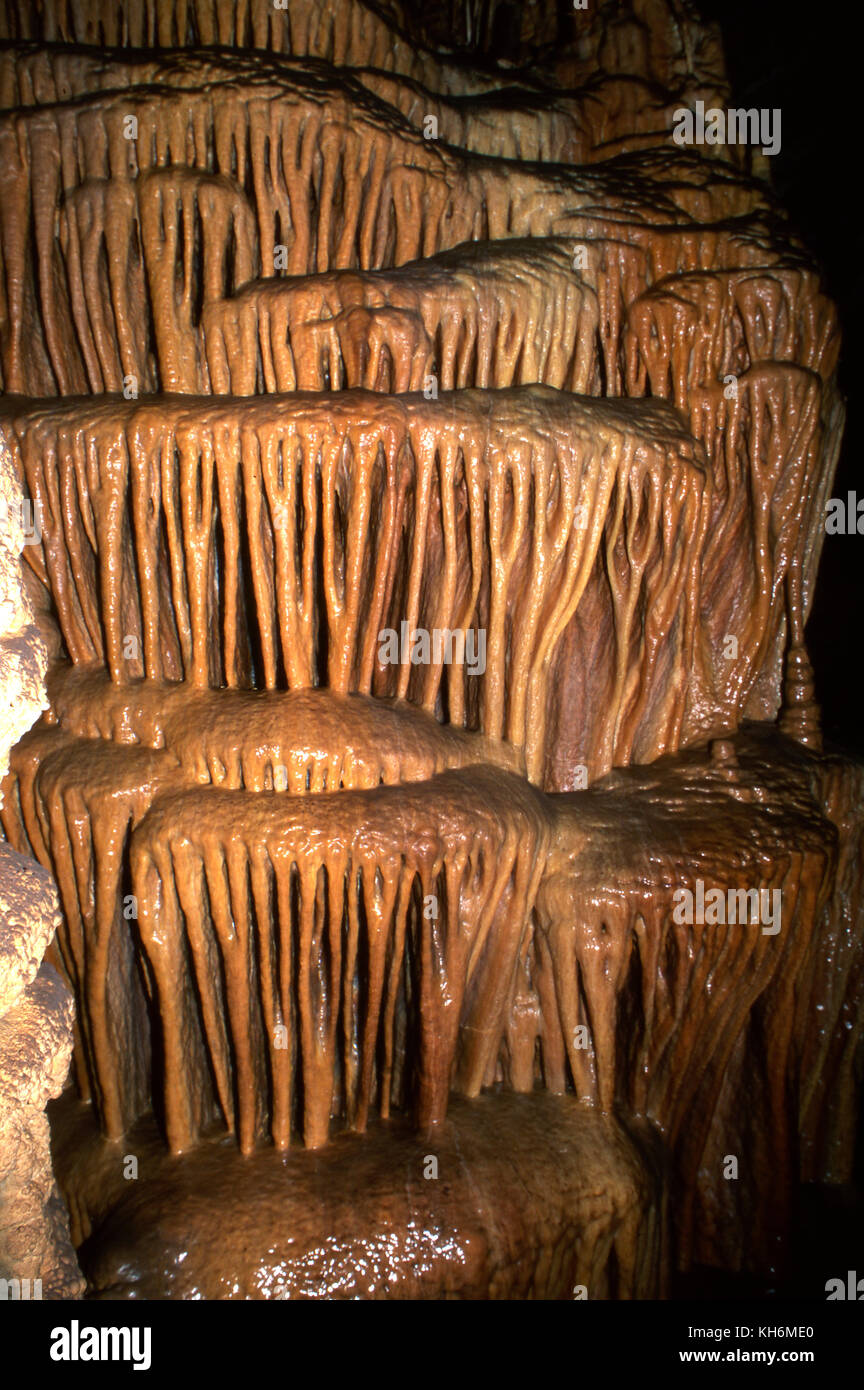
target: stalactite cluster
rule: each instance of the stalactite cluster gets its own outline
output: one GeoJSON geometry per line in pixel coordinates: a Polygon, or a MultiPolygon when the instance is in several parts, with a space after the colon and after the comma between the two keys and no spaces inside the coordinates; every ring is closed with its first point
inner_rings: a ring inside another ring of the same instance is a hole
{"type": "Polygon", "coordinates": [[[585,732],[594,739],[584,758],[592,773],[629,760],[635,743],[650,757],[678,740],[696,641],[698,554],[706,542],[706,479],[700,451],[663,403],[597,402],[534,387],[494,394],[461,390],[429,401],[417,396],[290,394],[238,400],[178,397],[157,403],[77,402],[10,420],[7,438],[42,512],[44,580],[55,595],[61,632],[73,661],[102,660],[118,685],[140,675],[209,685],[305,688],[322,682],[334,691],[396,696],[524,750],[530,777],[542,780],[556,741],[556,727],[547,728],[559,644],[585,595],[615,636],[602,668],[608,687],[585,732]],[[458,633],[467,657],[457,664],[442,641],[425,655],[400,639],[397,661],[389,660],[380,633],[458,633]]]}
{"type": "MultiPolygon", "coordinates": [[[[227,1132],[254,1170],[265,1149],[322,1148],[342,1129],[385,1154],[376,1115],[443,1134],[453,1112],[482,1151],[466,1102],[542,1105],[579,1153],[560,1100],[644,1130],[638,1143],[598,1128],[612,1175],[603,1198],[580,1187],[580,1268],[606,1296],[634,1296],[662,1288],[665,1205],[648,1151],[663,1150],[677,1260],[760,1266],[784,1231],[800,1164],[805,1176],[849,1173],[862,1011],[859,768],[821,754],[804,638],[842,426],[836,312],[764,178],[766,157],[742,145],[677,148],[669,134],[676,107],[729,98],[716,33],[679,0],[605,4],[582,20],[543,2],[512,36],[514,68],[495,68],[503,8],[431,5],[423,19],[401,4],[191,0],[186,4],[51,0],[7,6],[0,29],[0,431],[41,525],[24,558],[58,654],[48,682],[51,708],[14,751],[1,811],[6,838],[54,872],[65,912],[54,956],[77,992],[76,1080],[111,1141],[159,1119],[168,1149],[206,1170],[227,1132]],[[782,928],[674,916],[680,890],[782,899],[782,928]],[[732,1195],[718,1173],[732,1133],[751,1161],[747,1179],[732,1195]],[[760,1098],[762,1121],[740,1113],[744,1077],[760,1098]]],[[[103,1218],[96,1160],[69,1192],[79,1235],[103,1218]]],[[[463,1277],[500,1296],[517,1287],[495,1253],[463,1277]]],[[[558,1297],[572,1265],[555,1259],[523,1287],[558,1297]]],[[[207,1271],[201,1288],[224,1290],[225,1271],[207,1271]]],[[[272,1297],[269,1275],[243,1284],[272,1297]]]]}

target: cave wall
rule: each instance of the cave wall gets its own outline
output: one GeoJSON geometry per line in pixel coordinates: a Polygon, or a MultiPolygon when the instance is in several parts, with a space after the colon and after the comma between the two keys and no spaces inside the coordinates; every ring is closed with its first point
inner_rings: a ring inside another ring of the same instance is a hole
{"type": "Polygon", "coordinates": [[[109,1139],[120,1139],[155,1105],[174,1153],[194,1153],[221,1126],[248,1157],[262,1145],[324,1147],[339,1126],[364,1132],[376,1114],[411,1113],[419,1127],[444,1123],[451,1093],[545,1090],[654,1125],[682,1196],[674,1217],[676,1259],[765,1264],[799,1178],[849,1174],[862,1012],[858,768],[822,757],[804,637],[843,421],[835,308],[765,178],[766,157],[739,144],[676,148],[669,129],[678,104],[729,100],[717,35],[681,3],[605,4],[562,34],[558,6],[533,6],[497,68],[494,5],[458,28],[443,4],[419,17],[394,5],[224,5],[61,3],[6,8],[0,62],[0,421],[15,478],[41,514],[40,543],[24,547],[25,581],[51,660],[46,714],[14,751],[1,815],[8,842],[55,875],[64,912],[53,955],[78,999],[74,1077],[109,1139]],[[673,892],[700,877],[717,890],[783,892],[784,936],[677,929],[673,892]],[[437,631],[485,642],[482,672],[433,652],[413,661],[413,636],[437,631]],[[733,1196],[717,1177],[730,1133],[749,1156],[751,1179],[733,1196]],[[763,747],[746,724],[778,718],[783,737],[763,747]],[[735,1099],[750,1089],[769,1124],[739,1118],[735,1099]],[[762,1203],[745,1252],[728,1233],[762,1203]],[[396,635],[396,657],[384,659],[381,630],[396,635]]]}
{"type": "MultiPolygon", "coordinates": [[[[56,886],[48,871],[4,843],[0,847],[0,1277],[7,1298],[75,1298],[85,1287],[70,1240],[68,1215],[59,1194],[51,1163],[46,1102],[60,1093],[67,1078],[72,1052],[74,1003],[71,991],[44,957],[62,919],[56,886]]],[[[34,538],[34,512],[26,508],[4,444],[0,444],[0,713],[0,765],[7,770],[10,750],[47,705],[45,686],[47,656],[22,579],[20,553],[34,538]]]]}

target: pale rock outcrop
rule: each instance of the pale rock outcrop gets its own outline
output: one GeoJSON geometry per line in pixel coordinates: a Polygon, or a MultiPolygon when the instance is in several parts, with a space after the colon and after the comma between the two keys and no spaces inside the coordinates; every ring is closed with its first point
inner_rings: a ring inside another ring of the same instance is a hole
{"type": "MultiPolygon", "coordinates": [[[[72,1049],[74,1003],[70,991],[43,958],[61,918],[55,884],[44,867],[0,843],[0,1297],[79,1297],[84,1286],[70,1241],[68,1218],[52,1172],[46,1102],[60,1093],[68,1073],[72,1049]]],[[[20,556],[27,538],[27,520],[4,446],[0,451],[0,765],[5,774],[11,748],[47,705],[44,680],[48,656],[22,581],[20,556]]],[[[38,524],[31,511],[29,522],[38,524]]]]}

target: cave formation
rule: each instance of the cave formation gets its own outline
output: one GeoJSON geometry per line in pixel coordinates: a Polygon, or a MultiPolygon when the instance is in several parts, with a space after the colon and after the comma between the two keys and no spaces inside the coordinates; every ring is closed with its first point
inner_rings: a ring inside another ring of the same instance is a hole
{"type": "Polygon", "coordinates": [[[775,196],[758,147],[671,143],[676,108],[731,102],[718,35],[684,0],[608,2],[563,18],[560,5],[424,5],[219,0],[14,0],[0,18],[0,436],[42,533],[24,552],[25,583],[49,657],[46,711],[13,751],[0,813],[8,845],[51,871],[63,913],[49,956],[75,994],[74,1086],[54,1108],[55,1168],[92,1295],[107,1298],[442,1297],[655,1298],[693,1265],[760,1274],[782,1262],[797,1184],[849,1178],[856,1134],[864,1005],[861,766],[822,747],[805,636],[843,424],[836,311],[775,196]],[[737,903],[780,892],[778,931],[730,915],[680,921],[681,889],[737,903]],[[147,1179],[123,1182],[123,1156],[138,1156],[147,1179]]]}

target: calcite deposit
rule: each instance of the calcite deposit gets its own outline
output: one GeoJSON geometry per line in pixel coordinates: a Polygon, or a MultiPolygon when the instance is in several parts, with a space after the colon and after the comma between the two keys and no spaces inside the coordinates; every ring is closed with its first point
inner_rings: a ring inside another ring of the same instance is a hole
{"type": "MultiPolygon", "coordinates": [[[[0,22],[0,426],[11,478],[41,519],[22,560],[35,646],[50,663],[43,717],[18,724],[0,815],[10,851],[55,876],[63,913],[49,956],[75,993],[74,1081],[54,1112],[56,1166],[91,1289],[101,1298],[654,1298],[694,1264],[759,1273],[782,1265],[799,1181],[847,1181],[855,1150],[864,1014],[861,767],[823,747],[805,635],[843,423],[836,310],[769,185],[770,158],[748,144],[676,145],[675,111],[731,101],[717,34],[685,0],[614,0],[571,14],[549,0],[523,6],[372,3],[51,0],[7,6],[0,22]]],[[[59,998],[55,976],[38,976],[39,1001],[59,998]]]]}
{"type": "MultiPolygon", "coordinates": [[[[69,1222],[52,1171],[45,1103],[60,1094],[66,1080],[72,1052],[73,996],[51,965],[42,963],[61,920],[57,893],[49,873],[5,844],[0,845],[0,1285],[5,1299],[77,1297],[84,1287],[69,1237],[69,1222]]],[[[24,545],[35,541],[39,514],[26,509],[5,449],[0,452],[0,761],[7,768],[10,748],[47,705],[44,681],[47,656],[22,579],[19,556],[24,545]]]]}

